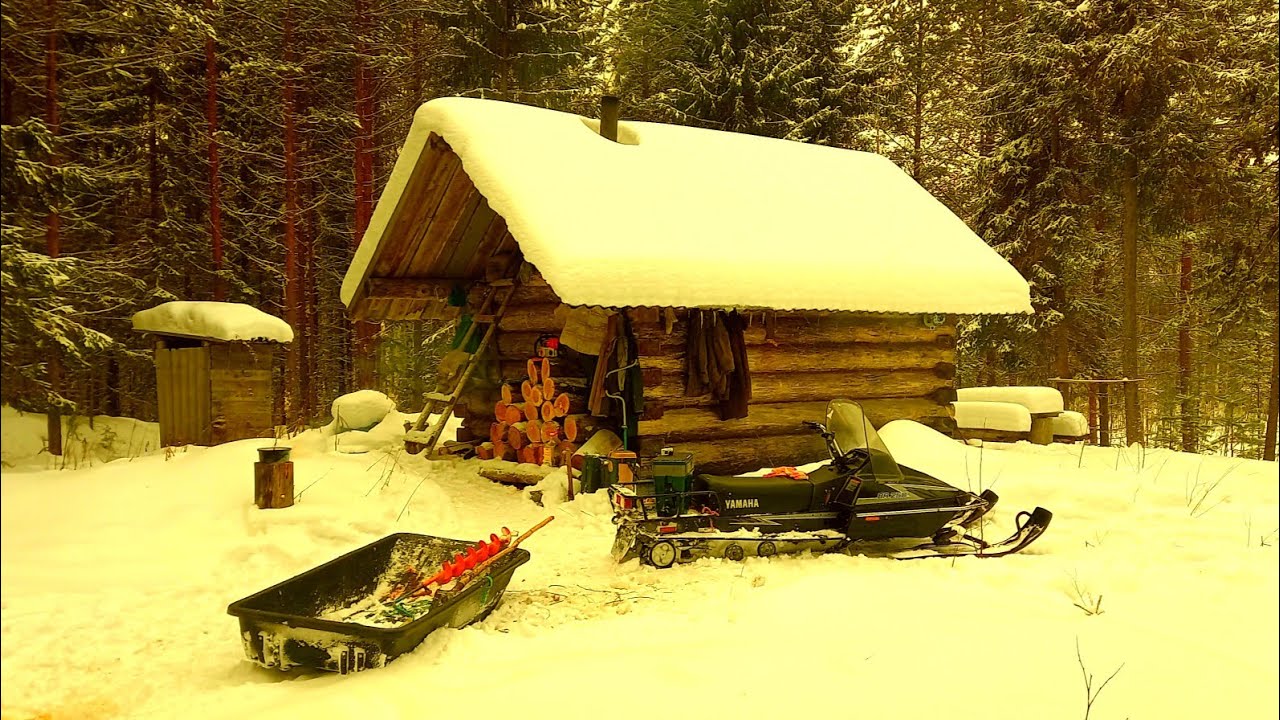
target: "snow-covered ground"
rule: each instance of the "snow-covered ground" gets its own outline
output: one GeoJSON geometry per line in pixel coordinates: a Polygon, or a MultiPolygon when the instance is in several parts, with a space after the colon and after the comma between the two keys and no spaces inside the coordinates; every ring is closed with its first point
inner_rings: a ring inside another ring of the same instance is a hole
{"type": "Polygon", "coordinates": [[[122,458],[136,457],[160,450],[159,424],[127,418],[103,416],[66,416],[62,418],[64,451],[62,456],[50,456],[47,451],[47,417],[43,414],[24,413],[4,404],[0,409],[0,464],[5,469],[79,469],[122,458]]]}
{"type": "Polygon", "coordinates": [[[431,461],[386,449],[359,455],[336,453],[334,438],[313,430],[293,442],[298,503],[291,509],[260,511],[252,505],[252,465],[259,440],[129,458],[72,471],[4,471],[2,478],[2,716],[9,718],[425,718],[443,713],[502,718],[664,718],[939,717],[1071,719],[1085,717],[1086,693],[1077,647],[1095,688],[1120,667],[1091,708],[1089,718],[1275,718],[1278,710],[1278,482],[1277,464],[1151,451],[1065,446],[965,446],[901,421],[884,433],[900,460],[970,488],[993,487],[1003,498],[985,532],[999,537],[1011,530],[1015,511],[1043,504],[1056,514],[1048,533],[1024,553],[1003,559],[897,561],[878,557],[834,555],[704,562],[663,570],[612,562],[608,505],[598,493],[544,510],[519,491],[479,479],[470,463],[431,461]],[[346,676],[270,672],[246,662],[228,603],[397,530],[478,539],[503,526],[525,529],[551,512],[557,519],[525,544],[531,553],[497,611],[476,627],[434,632],[419,649],[379,670],[346,676]]]}

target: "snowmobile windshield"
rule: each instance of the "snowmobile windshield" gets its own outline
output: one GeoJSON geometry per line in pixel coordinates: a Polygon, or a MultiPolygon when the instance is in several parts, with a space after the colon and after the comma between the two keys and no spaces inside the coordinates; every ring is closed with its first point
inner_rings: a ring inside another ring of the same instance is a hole
{"type": "Polygon", "coordinates": [[[870,456],[870,467],[876,479],[882,481],[902,480],[901,470],[859,405],[855,402],[845,399],[835,399],[830,402],[827,409],[826,424],[827,430],[833,434],[837,450],[843,456],[856,449],[866,449],[870,456]]]}

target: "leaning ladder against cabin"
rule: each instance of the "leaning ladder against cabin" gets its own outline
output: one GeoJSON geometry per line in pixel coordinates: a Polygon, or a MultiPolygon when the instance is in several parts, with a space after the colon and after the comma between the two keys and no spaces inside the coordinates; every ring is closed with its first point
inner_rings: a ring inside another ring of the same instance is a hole
{"type": "Polygon", "coordinates": [[[474,352],[468,354],[468,358],[452,391],[448,394],[432,392],[424,393],[424,408],[405,439],[407,449],[414,453],[413,446],[420,446],[430,455],[439,441],[453,408],[478,364],[480,357],[487,348],[518,284],[516,279],[506,278],[489,282],[479,310],[457,346],[465,351],[479,326],[487,325],[483,336],[474,352]],[[495,297],[501,294],[502,298],[495,312],[491,310],[495,297]],[[438,412],[438,416],[428,430],[424,431],[432,414],[438,412]]]}

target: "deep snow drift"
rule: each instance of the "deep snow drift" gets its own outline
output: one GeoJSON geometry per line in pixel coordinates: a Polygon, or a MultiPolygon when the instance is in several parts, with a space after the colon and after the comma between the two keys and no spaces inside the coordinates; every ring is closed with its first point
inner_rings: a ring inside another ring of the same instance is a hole
{"type": "Polygon", "coordinates": [[[1152,451],[1031,445],[968,447],[901,421],[883,432],[898,459],[967,488],[993,487],[1003,497],[984,532],[1001,538],[1011,530],[1015,511],[1043,504],[1056,514],[1049,532],[1023,554],[1001,559],[898,561],[878,557],[833,555],[700,562],[663,571],[610,559],[613,528],[602,492],[549,508],[536,507],[522,492],[478,479],[472,464],[407,457],[384,435],[383,449],[358,456],[335,451],[335,437],[314,430],[293,441],[298,503],[290,509],[261,511],[252,506],[252,465],[259,440],[124,459],[80,470],[2,473],[2,496],[3,718],[423,718],[442,713],[482,713],[486,717],[626,718],[942,717],[1070,719],[1084,717],[1085,691],[1076,643],[1096,687],[1123,664],[1092,708],[1091,718],[1274,718],[1278,711],[1277,464],[1152,451]],[[437,632],[415,651],[382,669],[348,677],[276,673],[247,663],[226,604],[396,530],[478,540],[503,525],[522,531],[550,513],[557,519],[526,544],[534,558],[518,571],[501,607],[479,626],[437,632]]]}

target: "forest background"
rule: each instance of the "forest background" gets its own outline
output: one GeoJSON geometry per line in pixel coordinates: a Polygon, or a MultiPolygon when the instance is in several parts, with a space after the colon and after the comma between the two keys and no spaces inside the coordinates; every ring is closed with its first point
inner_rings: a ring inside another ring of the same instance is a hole
{"type": "Polygon", "coordinates": [[[2,10],[2,401],[21,409],[65,415],[155,417],[154,372],[145,338],[130,329],[130,314],[169,299],[242,301],[287,319],[297,336],[281,366],[280,423],[296,427],[324,421],[331,398],[355,388],[376,387],[414,410],[450,337],[448,329],[424,323],[352,324],[338,298],[339,285],[418,104],[446,94],[487,97],[594,115],[602,92],[621,95],[624,119],[672,122],[877,152],[889,156],[958,214],[1032,282],[1034,317],[970,319],[961,324],[959,384],[1042,384],[1050,377],[1144,378],[1137,391],[1117,401],[1118,439],[1189,450],[1274,459],[1277,409],[1277,2],[1265,0],[445,0],[4,0],[2,10]]]}

